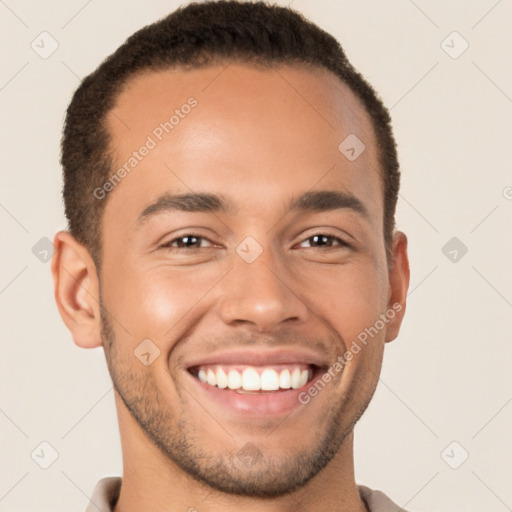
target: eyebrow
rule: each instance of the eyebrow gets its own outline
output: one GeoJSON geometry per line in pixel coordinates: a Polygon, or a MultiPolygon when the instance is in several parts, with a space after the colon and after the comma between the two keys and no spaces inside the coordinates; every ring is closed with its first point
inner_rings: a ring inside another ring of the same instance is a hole
{"type": "MultiPolygon", "coordinates": [[[[238,210],[234,203],[221,195],[209,193],[191,193],[177,195],[165,194],[149,205],[142,211],[137,220],[139,225],[151,217],[161,213],[176,211],[212,213],[226,213],[234,216],[238,210]]],[[[368,219],[369,215],[367,209],[358,198],[348,193],[331,190],[322,190],[318,191],[309,191],[291,200],[287,210],[294,212],[304,211],[321,212],[339,209],[348,209],[368,219]]]]}

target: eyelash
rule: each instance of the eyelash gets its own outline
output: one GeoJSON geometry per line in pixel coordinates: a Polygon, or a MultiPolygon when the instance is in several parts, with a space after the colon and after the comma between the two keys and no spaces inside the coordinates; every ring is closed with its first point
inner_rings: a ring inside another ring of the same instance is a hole
{"type": "MultiPolygon", "coordinates": [[[[201,247],[171,247],[171,243],[172,244],[177,241],[192,237],[201,240],[207,240],[208,242],[212,242],[207,238],[195,233],[190,232],[184,235],[174,239],[160,246],[172,252],[184,250],[190,253],[195,253],[203,249],[205,249],[201,247]]],[[[349,248],[352,246],[346,242],[342,239],[334,235],[327,232],[319,232],[308,237],[304,239],[302,243],[311,239],[315,237],[322,236],[331,239],[339,243],[338,245],[333,247],[317,247],[322,250],[331,249],[349,248]]]]}

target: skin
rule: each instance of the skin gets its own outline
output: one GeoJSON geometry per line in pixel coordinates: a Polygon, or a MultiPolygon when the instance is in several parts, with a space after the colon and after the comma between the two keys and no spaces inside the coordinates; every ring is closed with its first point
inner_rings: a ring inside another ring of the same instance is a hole
{"type": "Polygon", "coordinates": [[[178,69],[145,73],[131,80],[108,117],[116,166],[121,166],[155,128],[193,95],[199,103],[110,193],[102,220],[102,262],[99,274],[88,250],[64,230],[55,236],[56,253],[52,264],[57,306],[77,345],[86,348],[103,346],[114,385],[123,454],[123,484],[115,512],[197,510],[201,512],[238,510],[255,511],[365,511],[354,477],[353,428],[370,401],[378,381],[385,343],[397,337],[404,312],[409,278],[406,235],[398,231],[393,236],[392,261],[387,261],[383,233],[383,192],[371,120],[354,94],[328,71],[286,66],[263,70],[233,63],[189,71],[178,69]],[[403,307],[314,399],[281,418],[241,418],[203,400],[185,377],[187,361],[230,348],[313,347],[331,364],[394,303],[403,307]],[[162,193],[212,192],[224,195],[236,205],[230,213],[161,212],[138,224],[138,215],[162,193]],[[289,199],[311,190],[338,190],[357,197],[369,213],[366,217],[348,208],[324,212],[289,212],[289,199]],[[352,132],[367,145],[365,151],[352,163],[337,149],[341,141],[352,132]],[[148,337],[160,349],[160,356],[147,367],[132,352],[148,337]],[[264,251],[249,265],[234,249],[251,235],[264,251]],[[175,240],[192,232],[203,237],[195,254],[175,240]],[[350,247],[332,240],[326,248],[310,239],[320,233],[343,239],[350,247]],[[174,253],[160,245],[173,241],[174,253]],[[241,459],[247,450],[256,456],[241,459]]]}

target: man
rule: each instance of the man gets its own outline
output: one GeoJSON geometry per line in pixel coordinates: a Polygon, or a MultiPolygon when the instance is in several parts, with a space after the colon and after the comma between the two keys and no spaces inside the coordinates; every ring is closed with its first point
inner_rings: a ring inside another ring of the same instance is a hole
{"type": "Polygon", "coordinates": [[[397,338],[404,311],[409,278],[406,236],[393,228],[399,181],[398,162],[388,114],[373,90],[353,68],[334,39],[290,9],[256,3],[210,2],[190,5],[137,32],[79,86],[68,109],[62,144],[65,207],[70,229],[55,235],[56,254],[52,266],[58,308],[78,347],[103,347],[114,386],[123,455],[123,476],[100,479],[87,510],[123,512],[156,511],[394,511],[400,508],[382,493],[355,483],[352,430],[373,396],[378,381],[385,343],[397,338]]]}

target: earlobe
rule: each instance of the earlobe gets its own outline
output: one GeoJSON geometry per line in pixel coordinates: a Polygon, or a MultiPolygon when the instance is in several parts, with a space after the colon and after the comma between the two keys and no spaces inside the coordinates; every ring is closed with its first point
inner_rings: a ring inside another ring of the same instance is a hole
{"type": "Polygon", "coordinates": [[[85,348],[94,348],[102,345],[101,334],[101,322],[99,302],[99,284],[95,264],[87,248],[81,244],[67,231],[61,231],[54,236],[54,245],[55,249],[52,264],[52,274],[54,282],[54,294],[59,312],[65,324],[71,332],[76,345],[85,348]]]}
{"type": "Polygon", "coordinates": [[[394,317],[390,320],[386,334],[385,342],[393,341],[398,335],[403,318],[405,313],[407,293],[409,288],[410,272],[407,250],[407,238],[405,234],[401,232],[395,232],[393,239],[393,248],[392,246],[393,261],[389,270],[389,280],[390,288],[388,302],[388,310],[394,312],[394,317]]]}

